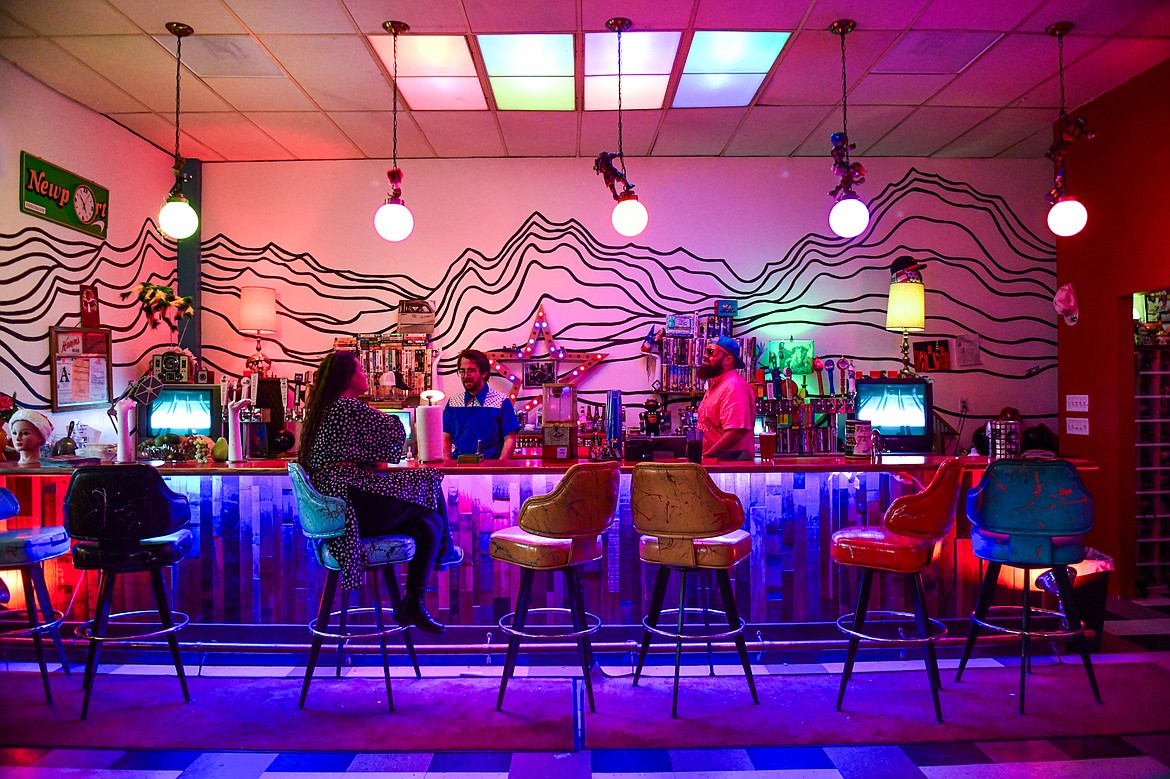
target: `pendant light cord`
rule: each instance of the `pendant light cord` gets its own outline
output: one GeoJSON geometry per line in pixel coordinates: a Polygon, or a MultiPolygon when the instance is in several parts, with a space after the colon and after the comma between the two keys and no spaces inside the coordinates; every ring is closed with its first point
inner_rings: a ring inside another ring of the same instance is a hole
{"type": "Polygon", "coordinates": [[[617,31],[617,68],[618,116],[619,150],[619,159],[623,175],[626,175],[626,168],[624,158],[623,105],[622,80],[622,30],[617,31]]]}
{"type": "Polygon", "coordinates": [[[1064,51],[1063,34],[1057,34],[1058,46],[1059,70],[1060,106],[1060,116],[1063,120],[1067,116],[1064,74],[1064,51]]]}
{"type": "Polygon", "coordinates": [[[176,176],[180,176],[180,169],[182,165],[182,160],[180,156],[180,113],[181,91],[181,58],[182,36],[177,34],[176,87],[175,117],[174,165],[176,176]]]}
{"type": "Polygon", "coordinates": [[[848,139],[847,118],[847,82],[846,59],[846,32],[840,33],[841,49],[841,56],[842,66],[841,70],[842,86],[842,132],[848,139]]]}
{"type": "Polygon", "coordinates": [[[397,146],[398,112],[397,63],[398,57],[398,33],[396,30],[393,35],[393,67],[394,65],[393,84],[393,167],[397,169],[397,146]]]}

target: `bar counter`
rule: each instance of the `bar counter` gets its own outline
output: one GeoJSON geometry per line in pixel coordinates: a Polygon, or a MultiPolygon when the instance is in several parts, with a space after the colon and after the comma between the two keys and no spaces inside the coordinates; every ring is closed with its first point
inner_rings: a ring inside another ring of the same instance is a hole
{"type": "MultiPolygon", "coordinates": [[[[888,505],[901,495],[918,491],[945,457],[887,455],[878,462],[842,457],[782,457],[773,462],[703,461],[719,488],[740,496],[753,542],[752,556],[732,573],[738,601],[750,623],[830,621],[849,609],[853,571],[830,564],[828,542],[833,531],[848,526],[879,523],[888,505]]],[[[175,607],[189,614],[195,623],[304,624],[315,611],[324,573],[296,524],[296,506],[287,474],[287,460],[260,460],[240,463],[154,463],[172,489],[189,498],[196,542],[191,554],[171,573],[175,607]]],[[[428,604],[439,619],[450,624],[491,625],[512,607],[520,571],[487,556],[490,532],[514,524],[524,499],[551,491],[571,463],[512,460],[466,465],[451,461],[433,464],[446,472],[444,484],[455,539],[467,554],[462,567],[434,575],[428,604]]],[[[589,606],[608,624],[637,624],[645,612],[654,574],[638,560],[638,540],[630,518],[630,465],[623,465],[617,518],[603,538],[603,557],[584,569],[589,606]]],[[[8,528],[62,524],[61,507],[71,474],[70,468],[0,466],[0,484],[15,492],[23,513],[6,524],[8,528]]],[[[947,542],[940,567],[926,578],[933,613],[952,617],[968,609],[960,551],[967,535],[961,527],[957,542],[947,542]]],[[[50,562],[45,568],[54,604],[62,609],[74,599],[67,619],[88,619],[96,593],[96,575],[81,577],[66,556],[50,562]]],[[[147,608],[150,584],[128,579],[116,598],[115,609],[147,608]]],[[[533,606],[562,605],[561,577],[538,577],[533,606]]],[[[883,606],[902,606],[905,594],[898,588],[880,588],[883,606]]],[[[964,459],[976,480],[988,461],[981,456],[964,459]]],[[[358,594],[363,606],[375,595],[371,583],[358,594]]],[[[22,588],[9,583],[15,601],[22,588]]]]}

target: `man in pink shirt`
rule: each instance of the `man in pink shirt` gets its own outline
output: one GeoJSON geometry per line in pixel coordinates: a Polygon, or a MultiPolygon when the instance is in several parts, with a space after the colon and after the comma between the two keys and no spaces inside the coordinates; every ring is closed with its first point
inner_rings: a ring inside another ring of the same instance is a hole
{"type": "Polygon", "coordinates": [[[698,369],[699,378],[707,381],[707,390],[698,410],[698,429],[704,433],[703,456],[713,456],[717,452],[739,452],[742,459],[752,459],[754,452],[754,426],[756,415],[755,392],[738,371],[746,365],[741,358],[739,341],[727,336],[721,336],[708,344],[703,364],[698,369]]]}

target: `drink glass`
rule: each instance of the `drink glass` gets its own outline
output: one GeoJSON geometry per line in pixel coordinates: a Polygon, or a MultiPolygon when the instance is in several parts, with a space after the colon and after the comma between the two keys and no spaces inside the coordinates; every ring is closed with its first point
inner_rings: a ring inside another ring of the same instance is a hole
{"type": "Polygon", "coordinates": [[[774,461],[776,450],[776,433],[773,431],[762,431],[759,436],[761,461],[774,461]]]}

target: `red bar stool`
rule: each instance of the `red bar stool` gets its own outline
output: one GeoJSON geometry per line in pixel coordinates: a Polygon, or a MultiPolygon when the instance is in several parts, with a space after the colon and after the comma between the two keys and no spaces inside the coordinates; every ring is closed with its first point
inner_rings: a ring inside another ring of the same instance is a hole
{"type": "Polygon", "coordinates": [[[745,621],[739,617],[728,572],[751,554],[751,537],[744,529],[744,511],[738,496],[720,490],[701,466],[690,463],[640,463],[634,467],[631,491],[631,507],[634,526],[640,534],[640,560],[659,566],[648,615],[643,619],[644,631],[633,685],[638,684],[653,634],[674,639],[676,643],[672,717],[677,717],[682,641],[706,641],[734,638],[754,704],[759,702],[743,636],[745,621]],[[709,571],[715,573],[725,609],[721,611],[686,607],[686,586],[689,576],[709,571]],[[729,630],[716,633],[685,632],[687,613],[699,613],[706,619],[712,614],[725,617],[729,630]],[[662,609],[671,571],[681,573],[678,609],[662,609]],[[657,627],[662,616],[676,617],[676,629],[672,631],[657,627]]]}
{"type": "Polygon", "coordinates": [[[839,687],[835,710],[841,710],[847,685],[851,677],[861,639],[880,642],[923,643],[926,648],[926,665],[937,722],[943,722],[939,691],[941,686],[934,641],[947,631],[942,623],[929,617],[922,580],[922,571],[937,560],[941,552],[943,541],[951,531],[961,486],[963,467],[959,460],[954,459],[943,462],[928,487],[919,493],[898,498],[887,508],[881,527],[852,527],[835,532],[831,537],[830,557],[839,564],[862,568],[855,611],[838,618],[837,627],[850,637],[847,656],[839,687]],[[869,611],[868,606],[875,571],[900,574],[911,579],[914,613],[891,611],[869,611]],[[877,617],[876,624],[887,624],[915,620],[919,637],[914,639],[901,636],[891,638],[865,631],[869,617],[877,617]]]}
{"type": "MultiPolygon", "coordinates": [[[[8,530],[0,534],[0,571],[20,571],[25,598],[24,616],[27,620],[27,629],[5,629],[0,635],[5,638],[32,636],[43,683],[47,703],[52,703],[49,677],[43,651],[42,636],[47,633],[55,644],[64,672],[68,675],[70,671],[59,630],[64,614],[53,609],[44,575],[43,562],[66,554],[70,547],[69,537],[62,526],[8,530]]],[[[19,515],[19,505],[14,495],[6,489],[0,487],[0,521],[19,515]]],[[[2,623],[8,623],[20,611],[4,611],[2,623]]]]}
{"type": "Polygon", "coordinates": [[[507,685],[514,672],[521,639],[574,638],[578,644],[584,681],[591,711],[595,711],[591,674],[593,659],[589,636],[601,626],[600,618],[585,610],[580,567],[601,557],[600,535],[610,527],[617,506],[619,485],[619,467],[617,463],[577,463],[570,468],[552,493],[527,499],[519,512],[518,525],[494,532],[490,536],[490,556],[495,560],[519,566],[522,570],[515,610],[501,618],[498,624],[510,637],[497,703],[497,710],[502,708],[507,685]],[[544,607],[530,608],[529,603],[536,571],[561,572],[565,578],[569,608],[544,607]],[[568,614],[573,630],[550,629],[537,633],[526,631],[528,616],[539,613],[568,614]]]}

